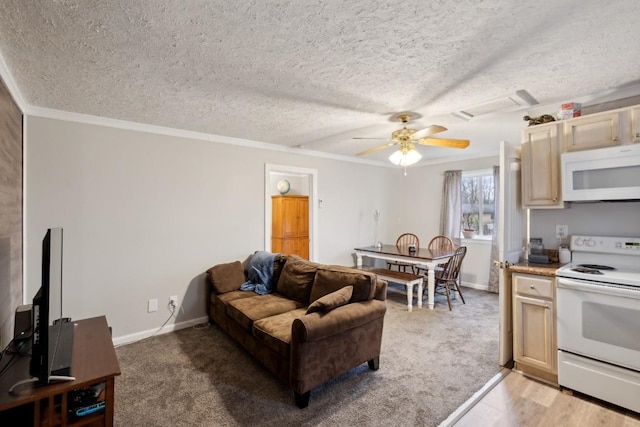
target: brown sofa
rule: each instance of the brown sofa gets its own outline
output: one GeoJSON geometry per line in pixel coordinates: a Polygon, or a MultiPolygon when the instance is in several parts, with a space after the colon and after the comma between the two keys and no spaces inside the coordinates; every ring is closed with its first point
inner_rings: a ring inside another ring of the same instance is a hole
{"type": "Polygon", "coordinates": [[[260,296],[254,292],[238,290],[247,279],[247,261],[219,264],[207,270],[209,296],[207,309],[209,318],[245,348],[271,372],[294,391],[296,405],[300,408],[308,406],[311,389],[365,362],[374,370],[378,370],[384,316],[386,312],[386,297],[387,283],[377,279],[374,274],[345,267],[316,264],[298,257],[277,255],[274,260],[273,279],[274,288],[272,293],[260,296]]]}

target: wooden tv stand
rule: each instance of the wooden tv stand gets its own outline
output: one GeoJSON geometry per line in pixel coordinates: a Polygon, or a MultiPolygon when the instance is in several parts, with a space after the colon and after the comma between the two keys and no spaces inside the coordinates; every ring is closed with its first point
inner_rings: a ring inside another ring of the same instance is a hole
{"type": "MultiPolygon", "coordinates": [[[[75,321],[73,349],[72,374],[76,380],[51,383],[47,385],[24,384],[16,388],[12,395],[8,391],[14,384],[29,377],[29,365],[30,357],[17,355],[11,366],[0,378],[0,425],[5,421],[12,420],[20,423],[15,425],[25,425],[32,420],[34,426],[113,426],[114,404],[114,377],[121,374],[119,365],[105,316],[91,318],[75,321]],[[80,417],[75,417],[68,414],[68,398],[71,392],[96,385],[105,382],[104,397],[106,407],[102,411],[80,417]]],[[[5,354],[4,358],[10,358],[12,354],[5,354]]]]}

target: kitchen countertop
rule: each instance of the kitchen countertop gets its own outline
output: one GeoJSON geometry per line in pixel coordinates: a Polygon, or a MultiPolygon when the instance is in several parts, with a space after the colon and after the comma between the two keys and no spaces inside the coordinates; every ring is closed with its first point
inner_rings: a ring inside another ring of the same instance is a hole
{"type": "Polygon", "coordinates": [[[555,273],[557,269],[563,265],[559,263],[541,264],[532,263],[528,262],[523,262],[511,265],[508,267],[509,271],[517,273],[522,273],[538,275],[545,276],[555,277],[555,273]]]}

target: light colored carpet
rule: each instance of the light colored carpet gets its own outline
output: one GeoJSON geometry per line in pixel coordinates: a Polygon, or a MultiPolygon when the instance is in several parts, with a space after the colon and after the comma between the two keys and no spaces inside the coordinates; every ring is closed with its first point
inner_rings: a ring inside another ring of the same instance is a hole
{"type": "Polygon", "coordinates": [[[498,372],[498,295],[472,289],[462,288],[468,304],[462,305],[460,300],[454,301],[453,311],[449,311],[444,297],[437,297],[435,310],[414,307],[414,312],[407,312],[405,294],[402,286],[390,285],[379,370],[371,372],[366,363],[313,390],[309,407],[300,411],[295,405],[292,393],[215,325],[203,329],[190,328],[140,341],[116,349],[123,375],[116,379],[115,424],[119,426],[383,426],[397,425],[435,426],[445,419],[498,372]]]}

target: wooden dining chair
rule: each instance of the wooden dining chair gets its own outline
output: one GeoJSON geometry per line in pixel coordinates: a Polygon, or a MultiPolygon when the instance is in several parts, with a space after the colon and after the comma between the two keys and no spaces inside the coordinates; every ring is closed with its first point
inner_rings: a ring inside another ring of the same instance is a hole
{"type": "MultiPolygon", "coordinates": [[[[412,233],[403,233],[397,238],[396,242],[396,246],[398,250],[407,251],[409,246],[414,246],[418,249],[420,247],[419,240],[418,236],[412,233]]],[[[398,269],[398,271],[406,272],[406,268],[410,267],[412,272],[415,274],[416,271],[414,265],[409,263],[405,263],[398,261],[387,261],[388,269],[392,270],[395,265],[398,269]]]]}
{"type": "Polygon", "coordinates": [[[458,293],[463,303],[466,304],[459,285],[459,278],[462,262],[466,254],[467,249],[464,245],[455,250],[454,255],[449,260],[442,271],[435,271],[435,288],[434,292],[442,295],[446,295],[448,305],[450,310],[452,309],[451,302],[451,293],[456,292],[458,293]]]}
{"type": "MultiPolygon", "coordinates": [[[[455,245],[452,239],[443,235],[439,235],[432,238],[427,247],[433,251],[452,251],[455,249],[455,245]]],[[[427,274],[428,269],[422,267],[416,266],[416,270],[417,274],[427,274]]],[[[439,264],[434,271],[443,270],[446,263],[439,264]]]]}
{"type": "Polygon", "coordinates": [[[432,250],[445,251],[452,251],[456,248],[452,239],[446,236],[442,235],[438,235],[431,239],[428,245],[428,249],[432,250]]]}

